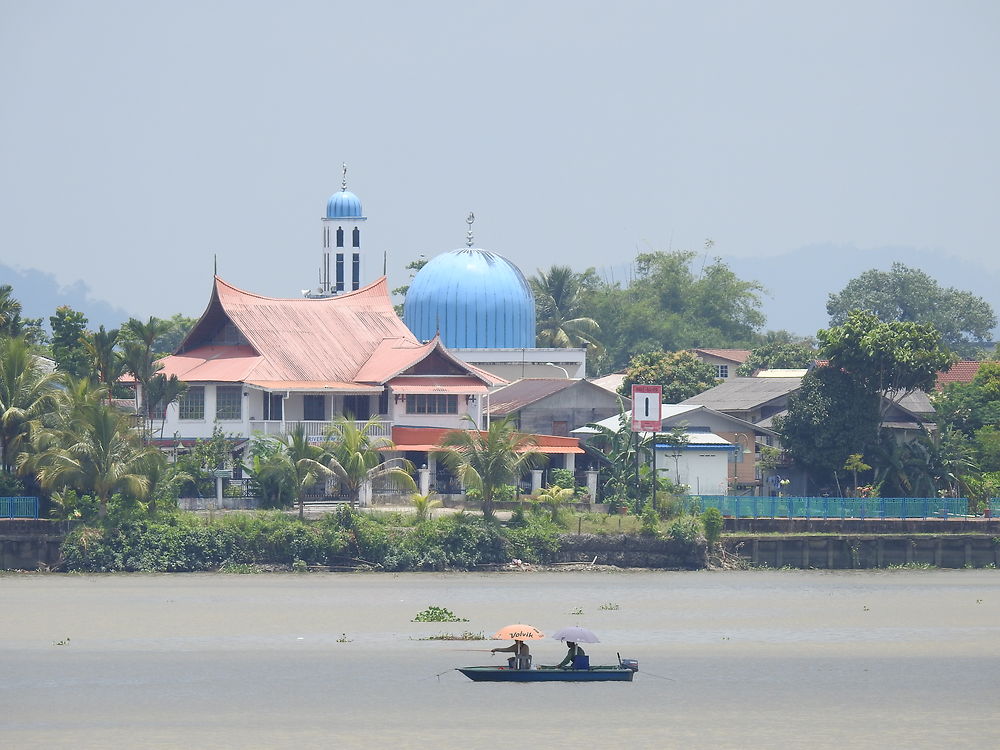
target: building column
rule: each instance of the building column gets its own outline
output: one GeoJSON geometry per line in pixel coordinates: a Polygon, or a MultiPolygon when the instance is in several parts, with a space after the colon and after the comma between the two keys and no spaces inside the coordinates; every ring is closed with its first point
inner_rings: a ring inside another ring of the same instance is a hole
{"type": "Polygon", "coordinates": [[[572,472],[575,472],[575,462],[576,454],[570,453],[565,454],[565,459],[564,468],[572,472]]]}
{"type": "Polygon", "coordinates": [[[372,484],[370,479],[366,479],[359,487],[359,491],[358,502],[359,506],[364,507],[370,506],[372,503],[372,484]]]}
{"type": "Polygon", "coordinates": [[[586,476],[586,485],[590,498],[590,502],[595,503],[597,502],[597,494],[598,470],[588,470],[585,472],[586,476]]]}
{"type": "Polygon", "coordinates": [[[534,495],[540,491],[543,471],[540,469],[531,469],[531,494],[534,495]]]}
{"type": "Polygon", "coordinates": [[[427,466],[418,469],[418,474],[419,480],[418,482],[420,494],[425,496],[429,494],[430,490],[430,470],[427,466]]]}

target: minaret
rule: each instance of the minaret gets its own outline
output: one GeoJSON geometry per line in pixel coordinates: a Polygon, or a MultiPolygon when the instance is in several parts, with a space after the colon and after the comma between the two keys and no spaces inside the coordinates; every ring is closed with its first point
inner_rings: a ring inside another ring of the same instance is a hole
{"type": "Polygon", "coordinates": [[[347,290],[355,290],[361,287],[362,273],[361,228],[366,219],[362,213],[361,201],[355,194],[347,190],[347,164],[342,164],[342,189],[330,197],[327,204],[326,216],[322,220],[322,262],[319,275],[320,283],[316,289],[303,292],[305,296],[311,298],[326,298],[347,290]]]}

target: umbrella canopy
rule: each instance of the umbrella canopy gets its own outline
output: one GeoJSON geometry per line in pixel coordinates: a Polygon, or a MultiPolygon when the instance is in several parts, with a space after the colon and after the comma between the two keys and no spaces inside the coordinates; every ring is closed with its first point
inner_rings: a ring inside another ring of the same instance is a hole
{"type": "Polygon", "coordinates": [[[570,626],[559,630],[550,637],[563,641],[577,643],[596,643],[600,642],[597,636],[591,630],[578,626],[570,626]]]}
{"type": "Polygon", "coordinates": [[[511,624],[499,630],[491,637],[496,640],[539,640],[544,638],[544,634],[535,627],[525,624],[511,624]]]}

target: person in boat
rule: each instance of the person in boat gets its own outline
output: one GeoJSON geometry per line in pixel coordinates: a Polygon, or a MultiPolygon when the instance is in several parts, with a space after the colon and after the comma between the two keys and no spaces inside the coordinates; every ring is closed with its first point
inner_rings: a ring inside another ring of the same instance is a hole
{"type": "Polygon", "coordinates": [[[515,640],[514,643],[507,647],[491,649],[491,655],[500,652],[509,652],[515,655],[509,659],[510,666],[515,669],[530,669],[531,659],[528,645],[523,640],[515,640]]]}
{"type": "Polygon", "coordinates": [[[568,652],[562,661],[553,668],[573,668],[574,660],[577,656],[584,656],[585,654],[584,650],[575,642],[567,641],[568,652]]]}

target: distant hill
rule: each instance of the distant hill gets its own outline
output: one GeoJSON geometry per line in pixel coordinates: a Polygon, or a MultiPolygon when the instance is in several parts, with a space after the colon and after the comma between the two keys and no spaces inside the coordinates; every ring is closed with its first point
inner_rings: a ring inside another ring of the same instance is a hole
{"type": "Polygon", "coordinates": [[[738,257],[723,257],[725,261],[740,278],[757,280],[767,287],[771,295],[762,301],[768,329],[785,329],[801,335],[812,335],[829,324],[825,303],[830,293],[840,292],[849,280],[872,268],[887,270],[893,262],[900,262],[923,271],[946,287],[952,287],[971,292],[983,298],[1000,314],[1000,271],[988,268],[981,264],[929,250],[887,247],[870,250],[862,250],[852,246],[828,245],[806,246],[784,255],[758,258],[738,257]]]}
{"type": "Polygon", "coordinates": [[[10,284],[13,288],[13,295],[22,305],[22,316],[33,318],[42,317],[43,325],[48,329],[48,320],[59,306],[66,305],[86,315],[89,328],[96,328],[102,324],[109,328],[118,326],[131,316],[128,312],[107,302],[93,297],[84,281],[77,281],[67,286],[61,286],[53,274],[33,269],[18,270],[0,263],[0,284],[10,284]]]}

